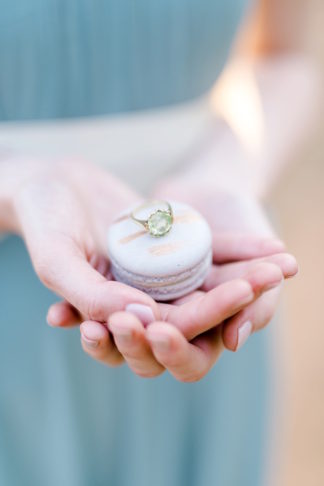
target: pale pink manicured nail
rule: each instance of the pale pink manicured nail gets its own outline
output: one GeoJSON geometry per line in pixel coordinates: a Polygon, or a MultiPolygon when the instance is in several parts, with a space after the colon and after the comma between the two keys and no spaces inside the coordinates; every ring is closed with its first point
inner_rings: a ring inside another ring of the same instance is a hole
{"type": "Polygon", "coordinates": [[[151,323],[155,321],[154,315],[152,309],[148,306],[141,304],[135,303],[131,303],[133,304],[128,304],[125,309],[126,311],[131,313],[133,314],[140,319],[143,325],[146,326],[151,323]]]}
{"type": "Polygon", "coordinates": [[[252,329],[252,324],[250,321],[246,321],[238,330],[238,341],[236,350],[240,349],[244,344],[247,340],[251,333],[252,329]]]}
{"type": "Polygon", "coordinates": [[[100,340],[100,336],[98,336],[98,330],[96,325],[92,325],[88,323],[84,323],[80,326],[81,338],[82,340],[87,347],[94,348],[98,347],[100,340]]]}

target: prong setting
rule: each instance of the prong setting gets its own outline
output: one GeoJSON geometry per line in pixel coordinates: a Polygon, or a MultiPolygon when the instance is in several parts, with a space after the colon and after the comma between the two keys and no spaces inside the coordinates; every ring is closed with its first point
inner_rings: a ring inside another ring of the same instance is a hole
{"type": "Polygon", "coordinates": [[[173,211],[171,206],[169,202],[165,201],[149,201],[144,203],[134,210],[129,216],[138,224],[142,225],[149,234],[154,237],[161,237],[167,234],[171,230],[173,223],[173,211]],[[136,216],[141,210],[146,208],[152,205],[158,205],[165,205],[167,209],[157,209],[149,215],[147,219],[141,219],[136,216]]]}

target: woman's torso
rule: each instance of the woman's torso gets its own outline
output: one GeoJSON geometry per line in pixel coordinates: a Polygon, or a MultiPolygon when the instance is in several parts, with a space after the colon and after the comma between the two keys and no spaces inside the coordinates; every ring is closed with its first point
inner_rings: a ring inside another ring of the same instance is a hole
{"type": "Polygon", "coordinates": [[[80,156],[102,165],[138,189],[147,191],[154,183],[181,163],[204,142],[214,118],[206,93],[212,86],[226,61],[236,30],[250,0],[172,0],[160,1],[74,0],[30,0],[26,5],[16,0],[0,0],[1,7],[0,22],[0,146],[24,153],[45,156],[80,156]],[[144,170],[146,175],[145,179],[139,176],[144,170]]]}
{"type": "MultiPolygon", "coordinates": [[[[77,331],[54,331],[45,326],[46,309],[57,298],[42,286],[34,274],[22,241],[9,237],[0,243],[0,317],[1,329],[0,352],[0,483],[9,486],[27,485],[100,486],[104,484],[118,486],[162,486],[259,485],[264,447],[264,427],[266,416],[266,400],[267,364],[263,334],[253,338],[238,356],[225,356],[204,381],[194,385],[179,384],[167,374],[157,380],[147,381],[135,377],[127,369],[109,370],[92,361],[81,352],[77,331]]],[[[200,96],[211,87],[226,60],[236,30],[248,0],[105,0],[89,1],[81,0],[0,0],[0,118],[1,122],[101,115],[169,105],[200,96]]]]}
{"type": "Polygon", "coordinates": [[[0,121],[88,116],[136,110],[177,103],[200,96],[212,86],[225,63],[240,21],[251,0],[95,0],[31,0],[24,2],[17,0],[0,0],[0,121]]]}

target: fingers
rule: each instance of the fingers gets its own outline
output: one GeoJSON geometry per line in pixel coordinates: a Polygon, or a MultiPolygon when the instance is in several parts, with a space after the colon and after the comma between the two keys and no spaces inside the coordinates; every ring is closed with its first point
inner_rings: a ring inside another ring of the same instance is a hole
{"type": "Polygon", "coordinates": [[[110,366],[118,366],[123,362],[123,358],[114,344],[109,334],[109,332],[106,326],[100,323],[92,321],[84,321],[80,327],[82,348],[92,358],[100,362],[110,366]]]}
{"type": "Polygon", "coordinates": [[[276,309],[280,291],[280,287],[270,291],[263,295],[255,302],[224,323],[223,328],[222,335],[224,346],[231,351],[236,351],[241,348],[251,334],[263,328],[269,323],[273,316],[276,309]]]}
{"type": "Polygon", "coordinates": [[[254,297],[253,291],[249,283],[243,280],[238,279],[224,284],[214,289],[198,298],[178,306],[174,306],[166,304],[161,304],[161,311],[162,319],[166,321],[171,322],[183,333],[186,338],[190,340],[220,323],[227,318],[231,316],[239,310],[245,305],[253,301],[254,297]]]}
{"type": "Polygon", "coordinates": [[[229,233],[220,234],[216,233],[213,238],[213,259],[215,263],[221,263],[230,262],[238,260],[246,260],[254,258],[267,256],[276,253],[282,252],[285,250],[285,246],[283,242],[276,238],[263,238],[258,236],[252,235],[229,233]]]}
{"type": "Polygon", "coordinates": [[[68,238],[61,237],[56,239],[50,253],[45,249],[34,258],[35,268],[43,283],[68,301],[84,315],[91,320],[106,322],[109,315],[117,311],[125,310],[129,304],[140,304],[140,312],[146,313],[146,319],[150,322],[159,317],[158,307],[154,300],[145,293],[118,282],[108,280],[91,266],[86,259],[84,253],[68,238]]]}
{"type": "Polygon", "coordinates": [[[282,283],[283,279],[282,273],[280,269],[277,265],[270,263],[258,263],[245,274],[244,279],[249,282],[253,290],[254,294],[254,300],[258,297],[263,293],[273,288],[278,286],[282,283]]]}
{"type": "Polygon", "coordinates": [[[188,340],[192,339],[224,321],[238,312],[256,299],[260,294],[281,283],[282,279],[282,274],[280,268],[275,265],[267,263],[260,263],[249,273],[245,277],[245,279],[238,279],[227,282],[217,287],[197,298],[178,306],[167,304],[160,304],[160,308],[162,319],[166,321],[171,322],[181,331],[188,340]]]}
{"type": "Polygon", "coordinates": [[[159,362],[178,380],[185,382],[191,382],[198,381],[206,375],[223,350],[223,346],[221,336],[221,328],[213,330],[213,334],[209,336],[201,337],[194,343],[189,343],[179,330],[172,325],[164,322],[157,322],[150,325],[147,329],[147,339],[150,341],[154,355],[159,362]]]}
{"type": "Polygon", "coordinates": [[[50,326],[55,327],[72,327],[79,324],[81,319],[79,312],[72,306],[66,301],[61,301],[63,302],[58,302],[50,306],[47,316],[47,321],[50,326]]]}
{"type": "Polygon", "coordinates": [[[114,312],[124,310],[128,304],[137,304],[146,305],[151,311],[152,320],[159,317],[158,308],[154,300],[144,293],[117,282],[109,281],[101,273],[105,273],[104,262],[91,262],[97,267],[98,271],[87,261],[87,251],[95,246],[89,230],[90,225],[84,213],[84,208],[75,192],[71,189],[70,182],[48,173],[44,178],[25,185],[15,200],[15,207],[18,214],[23,235],[31,256],[36,272],[43,283],[48,287],[66,300],[91,320],[106,322],[109,315],[114,312]]]}
{"type": "Polygon", "coordinates": [[[289,278],[295,275],[298,271],[298,266],[296,260],[292,255],[285,253],[278,253],[278,254],[260,259],[254,259],[254,260],[216,266],[213,266],[202,287],[202,289],[207,291],[221,284],[222,283],[235,278],[242,278],[248,272],[254,269],[257,263],[269,263],[276,264],[281,270],[284,278],[289,278]]]}
{"type": "Polygon", "coordinates": [[[122,355],[133,372],[142,377],[148,378],[157,376],[164,371],[164,367],[156,361],[145,335],[145,329],[140,320],[130,313],[124,312],[118,312],[111,315],[110,317],[108,326],[114,337],[114,340],[118,350],[122,355]]]}
{"type": "Polygon", "coordinates": [[[203,296],[205,293],[204,291],[200,290],[195,290],[184,296],[176,299],[172,301],[172,304],[176,305],[180,305],[191,301],[203,296]]]}

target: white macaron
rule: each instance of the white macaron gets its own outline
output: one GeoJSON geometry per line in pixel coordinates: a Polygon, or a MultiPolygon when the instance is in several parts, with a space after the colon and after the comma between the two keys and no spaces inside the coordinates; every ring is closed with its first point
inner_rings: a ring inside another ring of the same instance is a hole
{"type": "MultiPolygon", "coordinates": [[[[163,236],[157,237],[152,236],[145,228],[132,219],[131,214],[135,207],[127,209],[109,226],[107,241],[112,274],[116,280],[137,288],[147,293],[157,301],[166,301],[181,297],[200,287],[204,281],[211,265],[212,259],[212,238],[209,226],[204,218],[195,210],[186,204],[175,201],[170,202],[173,213],[173,223],[169,232],[163,236]]],[[[145,208],[146,217],[157,208],[152,202],[152,210],[149,206],[145,208]]]]}

